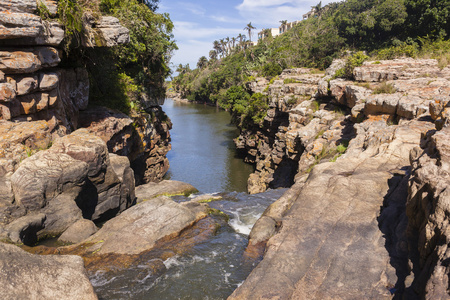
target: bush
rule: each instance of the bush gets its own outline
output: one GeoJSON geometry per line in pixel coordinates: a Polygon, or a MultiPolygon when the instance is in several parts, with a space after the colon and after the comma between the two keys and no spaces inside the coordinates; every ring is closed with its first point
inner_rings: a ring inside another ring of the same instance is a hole
{"type": "Polygon", "coordinates": [[[280,75],[282,72],[283,71],[281,66],[279,64],[275,63],[268,63],[263,66],[262,75],[266,77],[274,77],[280,75]]]}
{"type": "Polygon", "coordinates": [[[380,84],[381,85],[374,89],[373,94],[392,94],[396,92],[396,91],[395,87],[392,84],[384,82],[380,84]]]}

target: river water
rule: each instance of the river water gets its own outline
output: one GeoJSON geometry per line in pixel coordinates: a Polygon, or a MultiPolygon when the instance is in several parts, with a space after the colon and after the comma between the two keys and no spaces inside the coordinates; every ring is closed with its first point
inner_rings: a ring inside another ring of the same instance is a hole
{"type": "Polygon", "coordinates": [[[198,104],[176,102],[170,99],[166,99],[163,109],[172,121],[173,127],[171,131],[172,142],[172,149],[167,156],[171,165],[166,178],[186,182],[191,184],[203,193],[226,192],[232,191],[245,192],[246,190],[248,176],[253,172],[253,166],[245,163],[237,156],[233,140],[239,133],[235,126],[230,123],[230,117],[229,113],[214,107],[198,104]]]}
{"type": "MultiPolygon", "coordinates": [[[[254,259],[247,259],[244,254],[251,228],[267,207],[281,196],[287,189],[274,190],[255,195],[247,195],[246,190],[247,178],[253,170],[252,166],[244,163],[242,159],[237,157],[232,139],[239,135],[234,126],[230,125],[230,114],[212,107],[196,104],[179,103],[168,99],[162,108],[173,122],[172,137],[172,149],[168,154],[170,169],[166,178],[187,182],[199,189],[201,193],[212,193],[222,196],[222,200],[211,202],[210,206],[227,214],[230,220],[217,219],[218,228],[212,237],[198,243],[181,254],[172,255],[168,258],[158,256],[146,258],[142,262],[127,269],[109,273],[99,271],[88,274],[100,299],[226,299],[245,279],[258,262],[254,259]],[[157,260],[161,266],[157,272],[147,266],[157,260]]],[[[174,201],[186,201],[190,198],[177,196],[174,201]]]]}

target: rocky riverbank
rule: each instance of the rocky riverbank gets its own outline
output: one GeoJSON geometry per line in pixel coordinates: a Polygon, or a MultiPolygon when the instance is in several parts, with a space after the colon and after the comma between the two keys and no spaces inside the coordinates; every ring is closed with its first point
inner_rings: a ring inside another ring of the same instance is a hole
{"type": "MultiPolygon", "coordinates": [[[[367,62],[353,70],[354,80],[334,79],[333,75],[342,65],[343,61],[335,61],[323,78],[319,78],[311,99],[304,99],[288,106],[290,96],[302,96],[303,83],[295,83],[296,89],[280,80],[269,87],[268,94],[278,90],[264,124],[277,121],[276,116],[284,116],[272,141],[266,133],[275,131],[272,127],[250,138],[238,138],[238,145],[251,151],[249,160],[257,161],[257,170],[248,183],[259,191],[276,184],[277,174],[291,174],[291,180],[297,182],[282,198],[269,207],[254,227],[250,236],[248,252],[264,253],[264,259],[241,286],[234,293],[229,299],[343,299],[370,298],[443,299],[449,297],[447,257],[447,197],[445,192],[448,185],[447,133],[450,67],[439,68],[436,60],[399,59],[391,61],[367,62]],[[291,173],[277,172],[284,160],[289,159],[294,169],[291,173]]],[[[295,70],[288,73],[296,72],[310,75],[310,70],[295,70]]],[[[258,82],[251,85],[256,92],[258,82]]],[[[296,81],[308,81],[297,76],[296,81]]],[[[288,76],[286,70],[280,77],[288,76]]]]}
{"type": "MultiPolygon", "coordinates": [[[[170,134],[171,122],[160,107],[161,101],[145,99],[145,111],[134,111],[129,115],[104,107],[93,107],[89,105],[90,89],[90,77],[82,62],[69,61],[64,43],[66,29],[58,20],[58,1],[45,1],[26,0],[22,1],[0,1],[0,238],[3,242],[28,245],[34,245],[37,241],[48,237],[61,236],[61,242],[81,242],[98,231],[95,223],[107,221],[136,204],[135,185],[160,181],[170,166],[166,156],[170,148],[170,134]]],[[[7,298],[43,298],[92,299],[96,297],[84,271],[82,261],[76,257],[47,257],[31,256],[10,245],[1,244],[1,262],[0,271],[3,275],[0,294],[7,298]],[[23,276],[30,279],[18,282],[23,276]]],[[[92,16],[85,13],[82,26],[84,34],[79,47],[113,47],[130,42],[129,30],[121,25],[118,19],[110,16],[92,16]]]]}

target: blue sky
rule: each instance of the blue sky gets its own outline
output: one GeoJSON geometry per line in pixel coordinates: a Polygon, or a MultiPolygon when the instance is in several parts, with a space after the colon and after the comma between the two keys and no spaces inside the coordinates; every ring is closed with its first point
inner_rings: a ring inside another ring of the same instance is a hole
{"type": "MultiPolygon", "coordinates": [[[[194,1],[160,0],[158,13],[168,12],[175,26],[174,34],[179,50],[175,52],[170,64],[175,65],[189,63],[191,68],[195,68],[199,57],[203,55],[207,57],[214,41],[223,38],[236,36],[240,33],[247,35],[243,28],[250,22],[257,28],[252,36],[252,40],[256,39],[258,31],[264,28],[279,27],[279,20],[288,20],[289,22],[302,19],[302,15],[309,11],[313,5],[317,5],[320,0],[201,0],[194,1]]],[[[322,6],[334,1],[324,0],[322,6]]]]}

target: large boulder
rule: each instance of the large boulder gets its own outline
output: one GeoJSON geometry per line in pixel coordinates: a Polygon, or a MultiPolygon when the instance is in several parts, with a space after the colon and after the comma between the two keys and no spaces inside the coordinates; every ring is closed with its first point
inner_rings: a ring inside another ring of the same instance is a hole
{"type": "Polygon", "coordinates": [[[0,243],[0,280],[0,294],[3,299],[71,299],[83,300],[98,299],[90,282],[85,271],[82,258],[77,256],[57,256],[53,255],[43,256],[29,254],[16,246],[0,243]]]}
{"type": "Polygon", "coordinates": [[[191,226],[201,219],[207,216],[207,204],[191,203],[179,204],[167,197],[162,196],[144,202],[132,207],[113,219],[105,223],[101,229],[90,238],[82,243],[92,246],[86,248],[86,252],[94,252],[100,254],[114,253],[115,254],[138,254],[144,251],[152,249],[158,241],[166,237],[177,237],[181,231],[191,226]]]}
{"type": "Polygon", "coordinates": [[[42,227],[38,233],[38,237],[49,235],[59,235],[74,223],[83,218],[94,220],[106,220],[123,211],[135,203],[135,189],[133,172],[130,167],[128,158],[115,155],[110,159],[106,144],[98,137],[91,134],[84,128],[56,140],[51,148],[47,150],[40,151],[23,161],[11,177],[11,188],[16,202],[12,203],[7,193],[4,197],[4,207],[0,206],[5,216],[3,222],[7,224],[16,219],[13,215],[18,208],[23,208],[25,213],[42,213],[46,217],[42,227]]]}

